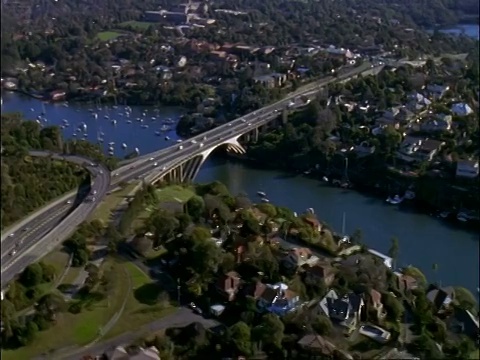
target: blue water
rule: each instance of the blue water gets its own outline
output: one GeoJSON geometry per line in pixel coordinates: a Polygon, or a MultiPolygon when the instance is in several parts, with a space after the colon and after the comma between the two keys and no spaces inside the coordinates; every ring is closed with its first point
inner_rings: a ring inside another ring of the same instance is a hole
{"type": "Polygon", "coordinates": [[[478,40],[479,38],[479,25],[477,24],[460,24],[453,28],[445,29],[440,30],[441,32],[450,34],[459,35],[464,34],[468,36],[478,40]]]}

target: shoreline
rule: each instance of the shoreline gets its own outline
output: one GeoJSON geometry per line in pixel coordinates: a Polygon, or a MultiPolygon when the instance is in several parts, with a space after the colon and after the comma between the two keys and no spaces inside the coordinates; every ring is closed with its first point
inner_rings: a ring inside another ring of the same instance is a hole
{"type": "MultiPolygon", "coordinates": [[[[402,211],[426,214],[436,218],[446,224],[456,229],[468,231],[476,231],[480,230],[480,222],[473,220],[463,223],[457,220],[455,215],[451,214],[446,218],[440,218],[439,214],[443,211],[440,209],[423,204],[415,199],[402,201],[400,204],[390,206],[396,206],[402,211]]],[[[243,155],[227,153],[225,154],[215,154],[214,156],[243,164],[249,167],[260,169],[264,169],[272,171],[280,171],[292,175],[305,177],[317,181],[325,187],[338,188],[342,188],[332,184],[332,181],[326,182],[322,181],[322,174],[313,171],[309,174],[276,167],[265,164],[253,158],[243,155]]],[[[356,191],[361,194],[384,201],[389,196],[387,191],[383,189],[373,188],[357,182],[349,182],[352,186],[343,189],[346,191],[356,191]]]]}

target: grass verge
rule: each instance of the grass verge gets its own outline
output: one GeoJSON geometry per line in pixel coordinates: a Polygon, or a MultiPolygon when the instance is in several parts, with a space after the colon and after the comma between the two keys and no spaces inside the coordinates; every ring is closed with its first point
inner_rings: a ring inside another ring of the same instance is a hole
{"type": "Polygon", "coordinates": [[[178,202],[185,203],[195,194],[194,190],[190,187],[186,187],[178,185],[172,185],[157,190],[156,192],[159,202],[178,202]]]}
{"type": "Polygon", "coordinates": [[[114,39],[121,35],[121,33],[114,31],[104,31],[106,32],[101,32],[97,34],[97,38],[101,41],[109,41],[114,39]]]}
{"type": "Polygon", "coordinates": [[[63,313],[57,315],[57,323],[49,329],[38,333],[34,342],[24,347],[14,350],[2,350],[2,358],[8,360],[27,359],[31,359],[43,354],[51,353],[54,359],[53,351],[72,346],[80,346],[88,344],[98,336],[99,329],[107,323],[121,307],[124,299],[126,295],[131,293],[128,287],[128,282],[124,281],[125,274],[122,268],[123,265],[111,259],[107,259],[101,267],[107,269],[111,267],[117,276],[113,278],[113,283],[112,290],[106,299],[94,304],[88,309],[83,310],[80,314],[63,313]]]}
{"type": "Polygon", "coordinates": [[[159,319],[174,312],[177,309],[171,305],[167,301],[159,299],[159,295],[163,290],[158,284],[153,282],[144,272],[133,263],[129,262],[123,264],[131,278],[132,290],[129,294],[123,314],[113,328],[108,332],[104,338],[112,338],[128,331],[131,331],[151,322],[159,319]]]}
{"type": "Polygon", "coordinates": [[[134,189],[138,184],[135,182],[129,184],[117,191],[111,193],[107,195],[89,219],[89,221],[96,219],[102,221],[105,225],[110,221],[113,211],[119,206],[121,202],[127,198],[127,197],[134,189]]]}

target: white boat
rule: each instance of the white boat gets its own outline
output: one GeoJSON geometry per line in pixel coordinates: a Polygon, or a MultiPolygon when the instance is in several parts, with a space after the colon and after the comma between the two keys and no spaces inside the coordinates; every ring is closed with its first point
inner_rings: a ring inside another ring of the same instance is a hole
{"type": "Polygon", "coordinates": [[[110,146],[109,149],[108,147],[109,152],[113,152],[114,150],[114,148],[110,146]]]}
{"type": "Polygon", "coordinates": [[[135,151],[138,155],[140,152],[138,148],[135,148],[135,151]]]}
{"type": "Polygon", "coordinates": [[[304,172],[305,175],[309,175],[311,172],[311,170],[308,170],[304,172]]]}
{"type": "Polygon", "coordinates": [[[389,197],[388,197],[386,201],[391,204],[394,205],[400,204],[403,200],[403,198],[401,198],[397,195],[396,194],[393,198],[389,197]]]}
{"type": "Polygon", "coordinates": [[[141,127],[145,129],[149,128],[149,126],[145,124],[142,124],[141,127]]]}
{"type": "Polygon", "coordinates": [[[450,214],[450,212],[446,211],[444,211],[440,213],[439,216],[439,217],[444,219],[448,217],[450,214]]]}
{"type": "Polygon", "coordinates": [[[105,142],[103,141],[105,140],[101,137],[97,138],[97,140],[101,143],[105,142]]]}
{"type": "Polygon", "coordinates": [[[170,139],[167,135],[165,138],[166,141],[169,141],[170,139]]]}
{"type": "Polygon", "coordinates": [[[265,203],[269,203],[270,202],[269,199],[265,198],[262,198],[261,201],[265,203]]]}
{"type": "Polygon", "coordinates": [[[109,119],[109,116],[107,115],[104,116],[105,119],[109,119]]]}
{"type": "Polygon", "coordinates": [[[125,149],[127,148],[127,144],[126,143],[122,143],[122,148],[125,149]]]}
{"type": "MultiPolygon", "coordinates": [[[[30,111],[33,112],[36,110],[33,108],[31,108],[30,111]]],[[[3,99],[2,102],[3,104],[3,99]]]]}
{"type": "Polygon", "coordinates": [[[68,121],[67,119],[63,119],[62,121],[65,125],[66,123],[67,125],[68,121]]]}
{"type": "Polygon", "coordinates": [[[307,208],[307,212],[313,215],[315,214],[315,212],[313,208],[307,208]]]}
{"type": "Polygon", "coordinates": [[[127,120],[126,122],[127,124],[131,124],[133,122],[131,120],[127,120]]]}
{"type": "Polygon", "coordinates": [[[160,136],[161,136],[161,132],[159,131],[155,131],[155,135],[160,136]]]}
{"type": "Polygon", "coordinates": [[[329,182],[329,181],[328,177],[324,176],[323,175],[322,180],[325,182],[329,182]]]}
{"type": "Polygon", "coordinates": [[[160,130],[165,132],[171,130],[171,127],[166,125],[163,125],[160,129],[160,130]]]}
{"type": "Polygon", "coordinates": [[[175,142],[180,143],[184,141],[181,139],[179,139],[175,142]]]}
{"type": "Polygon", "coordinates": [[[97,119],[98,118],[98,114],[97,113],[93,113],[92,115],[94,119],[97,119]]]}
{"type": "Polygon", "coordinates": [[[266,193],[261,191],[258,191],[257,194],[258,195],[261,197],[266,197],[266,193]]]}
{"type": "Polygon", "coordinates": [[[457,214],[457,220],[461,221],[462,222],[467,222],[469,219],[468,215],[462,212],[461,212],[457,214]]]}
{"type": "Polygon", "coordinates": [[[115,142],[109,142],[108,145],[111,146],[115,145],[115,142]]]}
{"type": "Polygon", "coordinates": [[[113,120],[110,122],[114,125],[116,125],[117,121],[115,120],[113,120]]]}

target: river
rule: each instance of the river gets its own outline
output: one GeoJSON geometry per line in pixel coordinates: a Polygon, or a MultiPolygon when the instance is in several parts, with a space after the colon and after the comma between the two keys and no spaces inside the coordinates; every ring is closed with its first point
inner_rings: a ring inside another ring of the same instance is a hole
{"type": "MultiPolygon", "coordinates": [[[[477,233],[451,227],[435,218],[427,215],[403,211],[394,206],[389,206],[380,199],[368,197],[354,191],[328,187],[318,181],[299,176],[293,176],[277,171],[254,169],[242,163],[215,158],[206,162],[199,174],[197,181],[204,182],[218,180],[228,185],[233,194],[245,193],[255,200],[257,190],[265,191],[269,199],[276,204],[286,206],[297,212],[301,212],[310,207],[314,208],[318,217],[337,229],[341,230],[343,214],[346,214],[346,230],[348,234],[358,228],[362,229],[364,241],[368,246],[383,252],[388,252],[391,237],[396,236],[399,240],[399,266],[411,264],[420,268],[430,279],[440,281],[444,284],[464,286],[476,294],[479,286],[479,241],[477,233]],[[433,273],[432,266],[435,262],[438,266],[437,272],[433,273]]],[[[134,121],[129,125],[118,113],[122,109],[110,109],[108,113],[111,119],[118,120],[115,126],[103,116],[107,111],[97,111],[100,115],[96,121],[88,110],[94,106],[71,104],[68,108],[58,104],[45,104],[46,117],[49,124],[61,125],[64,118],[72,125],[64,130],[65,136],[71,139],[74,129],[84,122],[88,124],[88,140],[95,142],[99,131],[105,132],[105,143],[112,141],[116,143],[116,154],[120,156],[137,146],[142,154],[160,149],[172,143],[176,136],[173,130],[167,134],[173,140],[167,141],[162,137],[155,136],[154,132],[160,127],[160,120],[145,120],[144,124],[151,125],[148,129],[141,128],[141,123],[134,121]],[[128,150],[121,150],[119,145],[124,142],[128,145],[128,150]]],[[[4,93],[2,112],[22,111],[27,119],[34,119],[42,110],[42,102],[12,93],[4,93]]],[[[169,108],[161,107],[157,115],[155,109],[133,108],[131,119],[142,117],[142,113],[146,111],[150,117],[178,119],[181,110],[177,108],[169,108]]]]}

